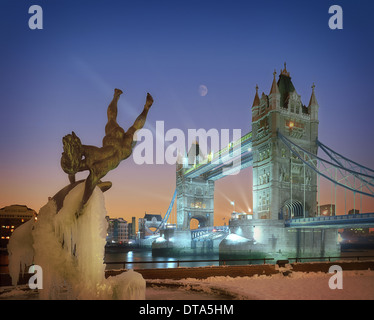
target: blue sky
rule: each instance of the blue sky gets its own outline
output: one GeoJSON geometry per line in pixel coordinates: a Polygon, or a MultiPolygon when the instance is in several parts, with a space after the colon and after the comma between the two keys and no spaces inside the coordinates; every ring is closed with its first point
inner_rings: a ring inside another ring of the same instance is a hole
{"type": "MultiPolygon", "coordinates": [[[[320,1],[98,1],[5,1],[1,3],[0,37],[1,41],[0,68],[1,125],[0,130],[0,206],[16,203],[26,204],[38,211],[47,198],[66,184],[67,180],[59,165],[62,148],[61,137],[74,130],[85,144],[101,145],[106,119],[106,108],[111,99],[114,87],[122,89],[126,93],[120,98],[118,122],[127,129],[142,109],[147,91],[156,99],[146,123],[149,129],[159,120],[165,121],[165,129],[178,128],[185,130],[192,128],[242,129],[243,134],[251,130],[251,109],[256,83],[267,95],[270,89],[274,68],[279,72],[285,62],[304,104],[308,104],[312,83],[316,83],[316,96],[320,106],[320,140],[336,150],[365,165],[373,168],[372,127],[373,112],[372,83],[374,71],[374,29],[372,25],[374,5],[369,1],[342,1],[336,2],[320,1]],[[30,4],[39,4],[43,9],[44,30],[29,30],[28,25],[30,4]],[[343,7],[343,30],[330,30],[328,9],[333,3],[343,7]],[[208,94],[202,98],[197,89],[203,84],[208,88],[208,94]]],[[[132,215],[141,216],[144,211],[165,212],[175,187],[175,168],[169,165],[137,166],[129,159],[108,176],[115,184],[107,196],[109,214],[130,219],[132,215]],[[149,200],[131,203],[134,197],[142,197],[149,200]],[[139,190],[145,193],[139,196],[139,190]]],[[[241,177],[217,183],[216,207],[221,218],[230,211],[230,205],[220,193],[231,199],[240,194],[248,195],[235,200],[244,208],[251,203],[251,174],[248,169],[241,177]]]]}

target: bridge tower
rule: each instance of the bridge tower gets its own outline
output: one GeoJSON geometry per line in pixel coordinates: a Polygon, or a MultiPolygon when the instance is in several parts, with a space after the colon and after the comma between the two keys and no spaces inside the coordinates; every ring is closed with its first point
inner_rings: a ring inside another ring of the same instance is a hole
{"type": "Polygon", "coordinates": [[[200,176],[193,178],[187,178],[183,175],[186,171],[195,165],[204,160],[204,156],[200,150],[198,142],[192,143],[192,145],[187,155],[183,160],[177,162],[176,173],[177,203],[177,230],[190,230],[190,223],[193,218],[199,221],[199,227],[210,227],[214,225],[214,181],[205,179],[204,176],[200,176]]]}
{"type": "Polygon", "coordinates": [[[318,111],[319,107],[315,96],[313,84],[310,101],[308,106],[303,105],[300,96],[296,91],[285,65],[281,71],[278,81],[276,81],[276,72],[272,73],[274,77],[269,95],[263,94],[259,97],[257,85],[256,92],[252,107],[252,139],[253,161],[253,209],[256,219],[270,219],[274,220],[295,217],[308,217],[316,215],[317,183],[317,178],[316,174],[290,153],[277,136],[278,131],[295,143],[313,154],[317,154],[318,120],[318,111]]]}

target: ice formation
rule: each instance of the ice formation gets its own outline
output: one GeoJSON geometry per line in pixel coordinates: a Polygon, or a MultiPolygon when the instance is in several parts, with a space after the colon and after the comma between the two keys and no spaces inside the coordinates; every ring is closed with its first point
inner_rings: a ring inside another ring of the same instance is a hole
{"type": "Polygon", "coordinates": [[[9,270],[12,280],[12,284],[15,285],[18,283],[20,272],[24,274],[26,267],[32,264],[34,255],[33,246],[32,229],[34,225],[34,221],[35,220],[31,219],[14,230],[14,231],[8,246],[9,258],[9,270]]]}
{"type": "Polygon", "coordinates": [[[43,287],[40,291],[40,299],[47,299],[145,299],[145,281],[141,275],[133,271],[127,271],[115,277],[105,278],[105,266],[103,262],[107,229],[106,212],[103,194],[99,188],[95,189],[81,216],[77,219],[75,215],[80,204],[84,190],[84,183],[80,183],[69,192],[65,198],[63,206],[57,213],[55,200],[50,200],[45,206],[41,208],[36,222],[31,220],[15,230],[8,247],[9,253],[9,267],[13,284],[17,284],[20,268],[33,263],[42,267],[43,273],[43,287]]]}

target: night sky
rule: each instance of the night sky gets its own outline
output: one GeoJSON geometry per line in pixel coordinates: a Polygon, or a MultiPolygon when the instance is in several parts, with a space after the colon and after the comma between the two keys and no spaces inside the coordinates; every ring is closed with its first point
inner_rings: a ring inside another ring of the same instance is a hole
{"type": "MultiPolygon", "coordinates": [[[[152,93],[154,101],[145,127],[154,131],[156,121],[164,121],[165,129],[178,128],[185,132],[189,129],[241,129],[243,135],[251,130],[251,107],[257,83],[261,92],[269,93],[274,69],[279,73],[285,61],[295,87],[304,104],[308,105],[313,82],[319,106],[320,140],[345,156],[374,169],[373,131],[372,124],[374,116],[373,82],[374,76],[374,4],[370,1],[210,1],[206,0],[194,1],[60,1],[26,1],[2,0],[0,26],[1,45],[0,58],[0,103],[1,112],[0,141],[0,207],[15,204],[24,204],[38,211],[48,199],[68,183],[67,175],[60,168],[63,136],[74,130],[84,144],[101,146],[106,120],[106,109],[112,98],[114,87],[125,91],[119,102],[118,123],[127,129],[143,109],[147,92],[152,93]],[[43,8],[43,30],[32,30],[28,28],[29,8],[34,3],[43,8]],[[328,9],[335,3],[343,8],[343,30],[330,30],[328,9]],[[203,97],[198,90],[201,85],[207,86],[208,93],[203,97]]],[[[165,214],[175,188],[175,165],[136,165],[131,157],[105,177],[113,182],[113,188],[105,194],[107,211],[111,217],[142,217],[144,212],[165,214]]],[[[228,221],[232,208],[229,201],[235,201],[237,210],[247,211],[252,205],[252,170],[248,168],[236,176],[216,181],[215,206],[215,225],[228,221]]],[[[374,202],[365,200],[362,211],[373,212],[374,202]]],[[[326,193],[321,195],[321,204],[330,203],[330,193],[327,185],[326,193]]]]}

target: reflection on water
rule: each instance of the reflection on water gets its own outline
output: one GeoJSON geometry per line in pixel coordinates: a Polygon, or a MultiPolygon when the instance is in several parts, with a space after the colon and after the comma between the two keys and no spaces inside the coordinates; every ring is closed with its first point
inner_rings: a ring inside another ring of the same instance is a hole
{"type": "MultiPolygon", "coordinates": [[[[153,257],[151,251],[135,251],[112,253],[105,253],[105,262],[119,262],[114,264],[106,264],[106,270],[119,269],[125,268],[124,267],[123,261],[132,262],[134,263],[126,263],[125,269],[138,269],[161,268],[176,268],[178,265],[177,261],[185,260],[219,260],[219,254],[210,254],[209,256],[201,255],[190,255],[192,256],[184,255],[181,257],[153,257]],[[141,261],[149,261],[153,263],[135,263],[141,261]]],[[[216,262],[186,262],[178,264],[181,267],[190,267],[213,266],[217,266],[219,265],[218,261],[216,262]]]]}
{"type": "MultiPolygon", "coordinates": [[[[125,268],[128,269],[139,269],[162,268],[174,268],[178,267],[178,261],[189,260],[219,260],[219,254],[201,255],[184,255],[180,257],[153,257],[151,251],[135,251],[112,253],[105,253],[105,263],[109,262],[114,264],[106,264],[106,270],[121,269],[125,268]],[[136,263],[141,261],[148,261],[151,263],[136,263]],[[125,266],[124,265],[125,260],[127,262],[125,266]]],[[[367,259],[373,260],[374,254],[374,250],[349,250],[341,253],[342,258],[351,257],[355,260],[357,256],[361,256],[360,261],[367,259]],[[367,256],[372,258],[363,258],[367,256]]],[[[215,266],[219,265],[219,261],[198,261],[196,262],[179,262],[179,267],[192,267],[215,266]]],[[[245,261],[237,262],[227,262],[228,265],[241,264],[262,264],[264,261],[251,261],[253,262],[245,261]]],[[[303,262],[309,262],[312,260],[303,260],[303,262]]],[[[269,261],[266,263],[275,263],[275,261],[269,261]]],[[[326,261],[325,259],[320,261],[326,261]]]]}

